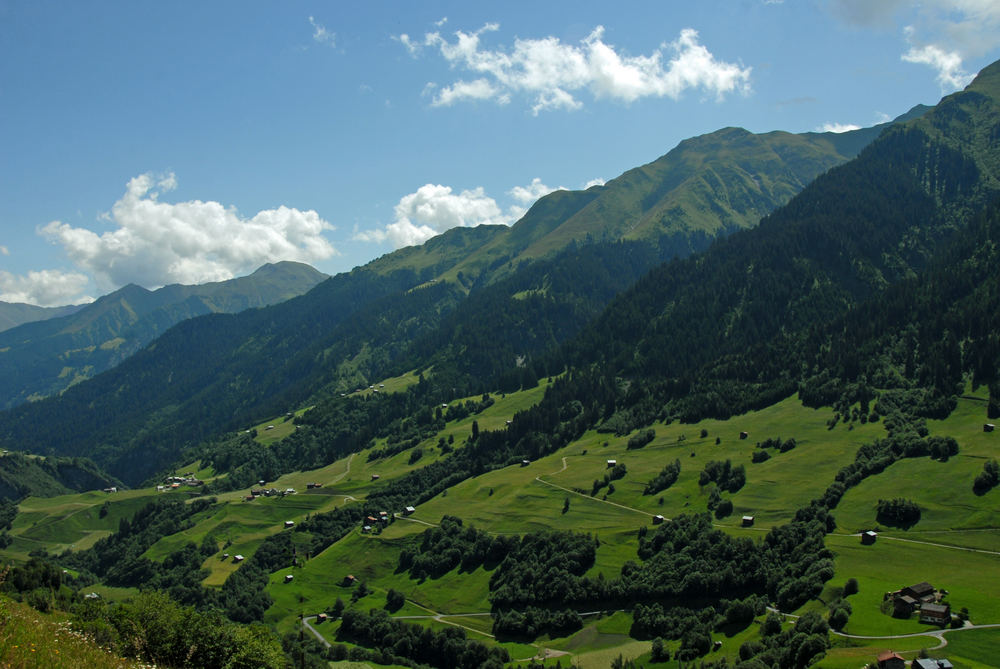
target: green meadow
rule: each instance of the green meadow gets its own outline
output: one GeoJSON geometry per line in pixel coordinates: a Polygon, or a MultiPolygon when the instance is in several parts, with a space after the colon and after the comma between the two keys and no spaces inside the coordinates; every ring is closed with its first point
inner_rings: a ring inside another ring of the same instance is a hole
{"type": "MultiPolygon", "coordinates": [[[[629,437],[590,431],[563,449],[530,463],[505,467],[468,479],[420,505],[412,516],[400,516],[379,534],[365,535],[358,528],[327,549],[271,576],[269,590],[274,602],[265,619],[283,632],[298,629],[300,616],[328,610],[338,598],[362,609],[384,608],[389,588],[404,593],[407,603],[394,614],[437,630],[458,624],[471,636],[493,644],[488,585],[491,572],[480,567],[467,574],[456,569],[439,578],[416,580],[396,571],[400,552],[446,515],[460,516],[465,524],[500,535],[561,528],[591,534],[600,540],[595,563],[588,575],[614,578],[627,560],[635,560],[639,527],[652,527],[654,517],[706,512],[712,485],[700,487],[698,477],[709,461],[727,460],[746,469],[746,485],[721,497],[733,501],[733,514],[713,522],[728,533],[761,539],[768,528],[790,521],[796,510],[821,494],[862,445],[885,435],[882,423],[828,425],[831,409],[812,410],[791,397],[766,409],[730,419],[653,426],[655,438],[641,449],[628,450],[629,437]],[[796,448],[757,464],[750,462],[758,441],[795,438],[796,448]],[[643,495],[647,482],[676,459],[682,468],[675,485],[653,495],[643,495]],[[626,464],[627,475],[592,496],[592,485],[608,472],[608,460],[626,464]],[[371,592],[352,604],[355,586],[344,584],[348,574],[365,583],[371,592]],[[754,516],[753,527],[740,527],[743,515],[754,516]]],[[[976,497],[971,484],[986,459],[1000,455],[1000,435],[983,432],[984,394],[965,396],[948,420],[927,422],[931,433],[956,437],[961,452],[944,463],[922,458],[900,460],[847,492],[834,512],[838,527],[826,540],[835,557],[836,573],[819,598],[801,609],[823,611],[849,578],[856,578],[861,589],[848,599],[854,610],[844,631],[869,637],[937,631],[914,620],[896,620],[882,611],[884,593],[924,580],[948,591],[947,600],[955,611],[966,606],[974,624],[1000,623],[1000,489],[976,497]],[[907,497],[921,506],[921,521],[907,530],[876,526],[875,507],[880,498],[907,497]],[[861,546],[857,531],[872,528],[880,532],[875,545],[861,546]]],[[[284,525],[362,499],[390,481],[443,457],[437,441],[451,437],[455,448],[463,448],[475,420],[481,430],[501,430],[514,414],[539,402],[547,384],[544,380],[537,389],[495,396],[495,404],[479,414],[446,423],[443,430],[419,444],[423,457],[411,463],[411,451],[371,459],[384,442],[316,470],[288,473],[267,486],[298,491],[295,495],[247,500],[245,490],[216,495],[220,503],[196,517],[194,526],[156,542],[145,555],[160,560],[189,542],[215,541],[218,551],[205,561],[207,586],[219,586],[237,567],[232,555],[250,556],[267,536],[287,530],[284,525]]],[[[14,541],[0,556],[21,560],[38,547],[54,552],[84,549],[158,495],[191,496],[194,491],[166,492],[147,489],[108,494],[97,492],[23,501],[10,534],[14,541]]],[[[583,629],[565,638],[539,637],[534,644],[502,643],[514,659],[526,661],[548,649],[550,663],[572,661],[583,668],[608,666],[618,655],[648,663],[650,642],[630,638],[631,614],[614,612],[585,617],[583,629]]],[[[833,646],[818,667],[859,667],[883,650],[893,649],[910,657],[939,643],[933,636],[890,639],[833,638],[833,646]]],[[[959,667],[988,667],[990,649],[1000,644],[1000,630],[950,632],[943,652],[959,667]]],[[[758,634],[758,621],[745,628],[712,634],[723,646],[707,658],[737,660],[739,645],[758,634]]],[[[285,416],[257,425],[259,441],[272,444],[295,428],[285,416]]],[[[395,392],[417,381],[413,374],[383,381],[383,392],[395,392]]],[[[209,481],[216,474],[195,462],[182,470],[209,481]]],[[[130,594],[98,585],[89,589],[117,599],[130,594]]],[[[328,641],[336,638],[336,621],[317,627],[328,641]]],[[[667,642],[672,653],[679,642],[667,642]]]]}

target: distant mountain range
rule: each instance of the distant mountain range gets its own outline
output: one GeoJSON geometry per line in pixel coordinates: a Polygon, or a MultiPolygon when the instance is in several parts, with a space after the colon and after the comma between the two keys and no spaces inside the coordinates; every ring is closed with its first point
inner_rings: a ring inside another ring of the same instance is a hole
{"type": "Polygon", "coordinates": [[[5,408],[58,393],[119,363],[182,320],[209,313],[235,313],[246,309],[276,304],[306,292],[328,276],[307,265],[293,262],[280,262],[263,266],[250,275],[226,281],[190,286],[175,284],[151,291],[136,285],[128,285],[87,305],[61,308],[67,315],[44,312],[52,317],[23,324],[0,333],[0,407],[5,408]]]}
{"type": "Polygon", "coordinates": [[[52,307],[43,307],[22,303],[12,303],[0,301],[0,332],[7,330],[22,324],[50,319],[71,314],[84,308],[87,304],[71,305],[52,307]]]}

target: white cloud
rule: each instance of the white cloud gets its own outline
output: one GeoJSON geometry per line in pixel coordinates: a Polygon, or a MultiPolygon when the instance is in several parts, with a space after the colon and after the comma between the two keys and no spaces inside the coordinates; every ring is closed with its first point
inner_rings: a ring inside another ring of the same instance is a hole
{"type": "Polygon", "coordinates": [[[541,182],[540,178],[536,177],[526,186],[517,186],[511,189],[508,193],[517,203],[523,206],[527,206],[533,203],[540,198],[548,194],[557,190],[567,190],[563,187],[559,187],[553,188],[546,185],[541,182]]]}
{"type": "Polygon", "coordinates": [[[173,173],[157,181],[149,173],[130,179],[125,193],[104,217],[115,229],[100,234],[55,220],[39,229],[40,234],[61,245],[72,261],[82,270],[91,274],[102,289],[113,289],[130,282],[152,288],[171,283],[193,284],[227,279],[252,270],[267,262],[290,260],[311,263],[333,256],[337,252],[322,234],[334,228],[314,211],[302,211],[284,206],[259,212],[250,218],[244,218],[235,209],[213,201],[190,201],[173,204],[159,201],[159,195],[177,186],[173,173]]]}
{"type": "Polygon", "coordinates": [[[57,306],[69,304],[77,304],[94,301],[92,297],[80,295],[89,283],[89,278],[82,273],[53,270],[29,271],[26,276],[19,276],[0,270],[0,301],[15,303],[25,303],[40,306],[57,306]]]}
{"type": "Polygon", "coordinates": [[[875,119],[875,124],[882,124],[891,121],[893,117],[883,112],[876,112],[875,119]]]}
{"type": "Polygon", "coordinates": [[[313,35],[313,40],[321,44],[325,44],[335,48],[336,45],[336,34],[327,30],[327,28],[315,21],[314,16],[309,16],[308,19],[314,30],[313,35]]]}
{"type": "Polygon", "coordinates": [[[438,90],[432,105],[445,106],[468,100],[492,100],[504,105],[517,93],[530,97],[533,114],[557,109],[576,110],[584,105],[576,96],[587,91],[592,97],[626,103],[647,97],[669,97],[676,100],[687,90],[698,89],[719,99],[732,92],[748,93],[751,68],[721,61],[699,42],[697,30],[683,29],[676,41],[662,45],[649,55],[626,56],[604,41],[604,28],[599,26],[578,45],[565,44],[555,36],[536,39],[516,39],[511,48],[492,50],[481,46],[483,34],[498,31],[500,26],[490,23],[471,33],[456,30],[454,41],[449,41],[438,32],[427,33],[421,42],[401,33],[397,38],[415,58],[426,48],[436,49],[453,68],[473,74],[471,81],[461,78],[446,86],[431,85],[424,90],[438,90]]]}
{"type": "Polygon", "coordinates": [[[6,246],[4,246],[0,245],[0,255],[8,256],[9,255],[9,251],[6,246]]]}
{"type": "Polygon", "coordinates": [[[831,4],[834,15],[852,25],[879,28],[901,25],[907,49],[902,56],[903,61],[930,66],[937,72],[937,79],[943,93],[961,89],[975,77],[964,69],[964,60],[984,56],[1000,45],[1000,3],[995,0],[927,0],[917,3],[900,0],[834,0],[831,4]]]}
{"type": "MultiPolygon", "coordinates": [[[[902,60],[913,63],[928,65],[937,71],[937,80],[943,92],[950,92],[966,87],[975,76],[966,72],[962,66],[962,56],[956,51],[946,51],[934,44],[930,44],[920,47],[912,47],[901,56],[902,60]]],[[[912,36],[913,30],[908,26],[907,31],[908,36],[912,36]]]]}
{"type": "Polygon", "coordinates": [[[383,228],[355,233],[353,238],[360,241],[379,242],[388,242],[395,248],[421,244],[431,238],[454,227],[473,227],[484,224],[497,224],[510,225],[520,218],[537,199],[557,189],[546,186],[538,177],[526,186],[517,186],[506,192],[515,202],[504,211],[494,198],[488,196],[482,187],[455,193],[450,186],[426,184],[413,193],[403,196],[394,209],[394,221],[383,228]]]}
{"type": "Polygon", "coordinates": [[[601,178],[595,178],[586,182],[584,186],[584,190],[588,189],[594,186],[601,186],[605,185],[606,181],[601,178]]]}
{"type": "Polygon", "coordinates": [[[861,126],[853,124],[835,123],[827,122],[817,129],[818,132],[822,132],[841,133],[860,129],[861,126]]]}

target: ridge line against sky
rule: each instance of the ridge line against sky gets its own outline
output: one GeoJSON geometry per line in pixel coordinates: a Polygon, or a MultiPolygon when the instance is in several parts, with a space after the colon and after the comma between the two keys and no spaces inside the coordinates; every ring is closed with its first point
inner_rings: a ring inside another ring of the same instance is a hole
{"type": "Polygon", "coordinates": [[[771,130],[839,132],[876,124],[968,85],[978,70],[1000,56],[1000,3],[987,0],[830,0],[826,1],[718,0],[698,3],[637,2],[618,10],[596,2],[511,3],[490,8],[455,2],[419,3],[389,2],[370,8],[307,1],[293,6],[223,1],[206,5],[109,2],[92,8],[63,2],[0,3],[0,140],[7,158],[0,166],[0,300],[50,306],[91,300],[130,282],[152,288],[171,283],[201,283],[245,275],[269,261],[304,261],[329,274],[347,270],[393,249],[420,243],[452,227],[516,222],[538,198],[558,188],[587,188],[658,157],[684,139],[732,125],[763,133],[771,130]]]}

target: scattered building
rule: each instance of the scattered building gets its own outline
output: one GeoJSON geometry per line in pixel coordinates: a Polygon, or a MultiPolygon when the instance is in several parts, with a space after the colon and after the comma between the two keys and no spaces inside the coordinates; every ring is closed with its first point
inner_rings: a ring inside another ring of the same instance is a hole
{"type": "Polygon", "coordinates": [[[371,480],[374,481],[380,479],[380,475],[378,474],[372,474],[371,476],[371,480]]]}
{"type": "Polygon", "coordinates": [[[652,523],[655,525],[662,524],[665,520],[664,516],[658,514],[653,516],[652,523]]]}
{"type": "Polygon", "coordinates": [[[903,588],[900,592],[904,595],[908,595],[922,602],[934,602],[937,598],[935,589],[929,582],[922,582],[903,588]]]}
{"type": "Polygon", "coordinates": [[[286,528],[290,528],[294,526],[294,521],[289,520],[285,520],[287,521],[284,521],[284,527],[286,528]]]}
{"type": "Polygon", "coordinates": [[[415,511],[415,507],[411,506],[406,506],[404,509],[404,515],[410,515],[414,513],[415,511]]]}
{"type": "Polygon", "coordinates": [[[617,462],[616,460],[612,459],[608,459],[606,464],[608,468],[612,468],[616,466],[617,462]]]}
{"type": "Polygon", "coordinates": [[[935,659],[931,658],[916,658],[911,664],[911,669],[953,669],[953,664],[948,659],[942,658],[935,659]]]}
{"type": "Polygon", "coordinates": [[[529,466],[530,464],[530,460],[526,459],[523,459],[521,462],[521,466],[524,467],[529,466]]]}
{"type": "Polygon", "coordinates": [[[319,488],[323,487],[321,483],[312,482],[314,483],[307,483],[307,489],[312,489],[319,488]]]}
{"type": "Polygon", "coordinates": [[[893,598],[893,616],[899,618],[907,618],[919,607],[919,602],[913,598],[907,595],[901,595],[893,598]]]}
{"type": "Polygon", "coordinates": [[[294,576],[290,574],[289,574],[284,577],[284,582],[287,583],[293,581],[294,576]]]}
{"type": "Polygon", "coordinates": [[[741,520],[741,527],[752,527],[754,524],[754,516],[744,515],[741,520]]]}
{"type": "Polygon", "coordinates": [[[869,530],[861,533],[861,545],[871,545],[875,543],[878,535],[874,530],[869,530]]]}
{"type": "Polygon", "coordinates": [[[745,440],[749,437],[749,433],[745,431],[741,431],[739,435],[739,439],[744,440],[745,440]]]}
{"type": "Polygon", "coordinates": [[[239,554],[235,555],[233,559],[234,563],[238,563],[243,561],[244,560],[244,556],[243,556],[239,554]]]}
{"type": "Polygon", "coordinates": [[[928,582],[921,582],[884,595],[884,600],[892,599],[894,617],[907,618],[915,611],[920,611],[924,604],[937,604],[942,595],[928,582]]]}
{"type": "Polygon", "coordinates": [[[104,487],[103,492],[108,493],[117,493],[118,491],[117,487],[112,487],[105,488],[104,487]]]}
{"type": "Polygon", "coordinates": [[[920,612],[919,621],[924,624],[945,625],[951,622],[951,616],[950,605],[946,604],[930,603],[923,603],[920,607],[920,612]]]}
{"type": "Polygon", "coordinates": [[[328,619],[328,615],[325,613],[321,613],[317,615],[317,622],[320,623],[326,622],[328,619]]]}
{"type": "Polygon", "coordinates": [[[995,425],[991,423],[985,423],[983,427],[983,431],[986,432],[993,432],[995,429],[995,425]]]}
{"type": "Polygon", "coordinates": [[[905,659],[900,655],[893,651],[887,651],[877,655],[877,663],[878,669],[905,669],[905,659]]]}

